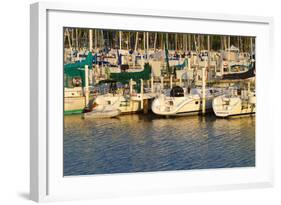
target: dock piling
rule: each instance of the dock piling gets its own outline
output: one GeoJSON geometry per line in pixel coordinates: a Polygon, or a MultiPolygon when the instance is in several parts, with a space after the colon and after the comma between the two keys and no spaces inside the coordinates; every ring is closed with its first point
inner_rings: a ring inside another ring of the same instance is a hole
{"type": "Polygon", "coordinates": [[[188,58],[188,70],[191,70],[191,58],[188,58]]]}
{"type": "Polygon", "coordinates": [[[133,82],[131,78],[129,82],[130,90],[130,96],[132,94],[133,90],[133,82]]]}
{"type": "Polygon", "coordinates": [[[164,77],[162,76],[160,77],[161,83],[161,90],[165,89],[164,88],[164,77]]]}
{"type": "Polygon", "coordinates": [[[206,89],[205,91],[206,87],[206,75],[205,71],[206,73],[207,62],[206,60],[205,65],[202,69],[202,114],[204,115],[206,111],[206,89]]]}
{"type": "Polygon", "coordinates": [[[143,113],[146,114],[148,113],[148,106],[149,108],[148,103],[148,99],[146,98],[147,99],[143,99],[143,113]]]}
{"type": "Polygon", "coordinates": [[[88,83],[89,79],[88,76],[88,72],[89,68],[88,70],[88,65],[85,65],[85,107],[89,106],[88,105],[89,99],[89,86],[88,88],[89,81],[88,83]]]}
{"type": "Polygon", "coordinates": [[[153,74],[151,74],[151,91],[153,94],[154,90],[154,81],[153,74]]]}
{"type": "Polygon", "coordinates": [[[144,92],[143,87],[143,79],[139,80],[141,81],[141,109],[143,109],[144,102],[143,101],[143,96],[144,92]]]}

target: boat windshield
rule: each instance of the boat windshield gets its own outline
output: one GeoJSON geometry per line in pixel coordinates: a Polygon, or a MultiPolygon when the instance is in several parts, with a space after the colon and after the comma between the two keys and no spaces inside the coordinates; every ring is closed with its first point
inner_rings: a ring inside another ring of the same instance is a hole
{"type": "Polygon", "coordinates": [[[99,93],[101,94],[114,93],[119,89],[121,89],[125,87],[122,83],[114,81],[112,82],[103,82],[99,83],[96,85],[95,86],[95,90],[99,93]]]}

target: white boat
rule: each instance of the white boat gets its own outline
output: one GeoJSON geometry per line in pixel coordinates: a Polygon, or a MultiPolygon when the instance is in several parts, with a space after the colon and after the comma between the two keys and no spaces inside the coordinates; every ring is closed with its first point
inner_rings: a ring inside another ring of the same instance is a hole
{"type": "Polygon", "coordinates": [[[120,115],[121,111],[120,110],[115,108],[115,107],[109,105],[105,106],[104,105],[100,105],[96,107],[95,106],[92,111],[84,113],[83,117],[86,118],[110,118],[115,117],[119,115],[120,115]]]}
{"type": "MultiPolygon", "coordinates": [[[[188,115],[197,114],[202,111],[202,89],[200,88],[194,88],[190,90],[190,93],[188,93],[182,88],[178,86],[175,86],[170,92],[170,96],[169,96],[162,94],[154,99],[152,103],[152,110],[155,114],[159,115],[170,116],[175,116],[188,115]]],[[[221,93],[221,91],[217,89],[211,88],[206,88],[206,110],[210,110],[212,107],[212,102],[213,98],[221,93]]]]}
{"type": "Polygon", "coordinates": [[[137,112],[141,110],[141,105],[140,101],[134,100],[132,100],[130,96],[125,96],[122,94],[116,93],[118,94],[108,93],[103,95],[98,95],[94,103],[98,105],[98,106],[101,105],[102,106],[109,105],[119,110],[120,110],[121,113],[130,113],[137,112]]]}
{"type": "Polygon", "coordinates": [[[247,90],[242,90],[240,95],[238,95],[236,91],[232,92],[232,93],[216,97],[213,101],[212,106],[213,104],[213,110],[216,116],[221,117],[227,117],[237,115],[250,114],[254,114],[256,110],[256,97],[254,92],[246,91],[247,90]]]}

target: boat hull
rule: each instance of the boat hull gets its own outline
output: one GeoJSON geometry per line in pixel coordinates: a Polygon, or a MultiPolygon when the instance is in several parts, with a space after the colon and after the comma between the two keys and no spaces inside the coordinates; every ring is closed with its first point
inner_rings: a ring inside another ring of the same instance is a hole
{"type": "Polygon", "coordinates": [[[85,107],[85,98],[84,96],[81,96],[77,97],[64,97],[64,114],[75,114],[82,113],[85,107]]]}
{"type": "Polygon", "coordinates": [[[255,114],[256,110],[255,101],[255,96],[253,100],[253,98],[249,98],[249,100],[245,101],[244,101],[239,97],[228,97],[220,96],[213,99],[213,110],[216,116],[219,117],[228,117],[242,115],[250,115],[255,114]]]}
{"type": "Polygon", "coordinates": [[[111,108],[109,109],[104,108],[100,109],[94,109],[94,110],[90,112],[84,113],[83,117],[86,118],[93,118],[97,119],[104,118],[109,118],[118,117],[116,116],[120,115],[121,111],[119,109],[111,108]]]}
{"type": "MultiPolygon", "coordinates": [[[[165,116],[179,116],[196,115],[202,113],[202,101],[200,97],[198,96],[192,96],[194,97],[189,97],[169,98],[162,98],[157,98],[153,101],[152,106],[152,110],[154,114],[165,116]],[[170,104],[174,104],[171,107],[170,104]]],[[[206,98],[206,111],[211,111],[212,105],[212,98],[208,98],[207,100],[206,98]]]]}
{"type": "Polygon", "coordinates": [[[110,105],[120,110],[121,114],[125,114],[138,112],[141,111],[141,102],[139,101],[129,99],[131,98],[126,98],[122,95],[117,95],[108,94],[99,96],[95,99],[95,103],[98,105],[110,105]]]}

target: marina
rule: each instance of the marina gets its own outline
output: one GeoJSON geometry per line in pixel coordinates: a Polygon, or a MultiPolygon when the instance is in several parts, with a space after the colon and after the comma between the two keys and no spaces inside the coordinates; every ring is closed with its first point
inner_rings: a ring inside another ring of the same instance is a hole
{"type": "Polygon", "coordinates": [[[255,166],[255,124],[256,100],[255,77],[256,73],[255,62],[255,37],[247,36],[225,36],[206,34],[163,33],[157,32],[131,31],[123,31],[104,29],[64,28],[64,176],[77,175],[181,170],[219,168],[250,167],[255,166]]]}

